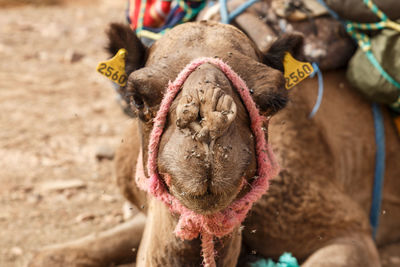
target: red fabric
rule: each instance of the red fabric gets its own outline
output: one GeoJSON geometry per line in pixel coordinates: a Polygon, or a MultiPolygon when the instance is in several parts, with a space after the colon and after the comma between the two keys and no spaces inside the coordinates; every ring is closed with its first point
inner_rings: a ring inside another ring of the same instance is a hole
{"type": "MultiPolygon", "coordinates": [[[[146,6],[144,14],[143,23],[143,27],[157,28],[164,24],[166,18],[171,8],[171,1],[153,0],[146,0],[146,6]]],[[[137,27],[141,4],[141,0],[129,0],[129,13],[128,15],[131,22],[131,27],[134,31],[137,27]]]]}

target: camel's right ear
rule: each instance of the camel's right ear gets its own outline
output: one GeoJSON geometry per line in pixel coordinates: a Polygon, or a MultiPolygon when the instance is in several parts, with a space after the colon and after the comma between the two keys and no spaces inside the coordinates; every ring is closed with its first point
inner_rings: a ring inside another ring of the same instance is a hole
{"type": "Polygon", "coordinates": [[[272,44],[270,48],[264,56],[263,63],[271,67],[279,70],[282,72],[284,71],[283,60],[286,52],[292,53],[292,56],[299,60],[303,60],[304,56],[303,51],[304,36],[301,33],[295,32],[292,33],[286,33],[281,36],[272,44]]]}
{"type": "Polygon", "coordinates": [[[127,50],[127,56],[125,59],[125,67],[126,73],[129,77],[129,74],[138,69],[143,67],[145,63],[146,53],[146,48],[128,25],[121,24],[115,23],[111,23],[106,33],[109,39],[106,48],[112,57],[117,53],[119,49],[124,48],[127,50]]]}

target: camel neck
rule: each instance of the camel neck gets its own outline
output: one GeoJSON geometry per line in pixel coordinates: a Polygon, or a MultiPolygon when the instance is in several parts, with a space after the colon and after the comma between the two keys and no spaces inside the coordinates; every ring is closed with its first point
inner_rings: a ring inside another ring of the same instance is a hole
{"type": "MultiPolygon", "coordinates": [[[[201,247],[201,242],[200,237],[190,240],[183,241],[174,234],[174,231],[180,216],[172,214],[164,204],[155,198],[150,197],[146,224],[143,236],[137,258],[137,266],[202,266],[201,247]]],[[[214,240],[218,266],[235,266],[240,251],[241,243],[241,234],[238,227],[231,234],[221,238],[215,238],[214,240]]]]}

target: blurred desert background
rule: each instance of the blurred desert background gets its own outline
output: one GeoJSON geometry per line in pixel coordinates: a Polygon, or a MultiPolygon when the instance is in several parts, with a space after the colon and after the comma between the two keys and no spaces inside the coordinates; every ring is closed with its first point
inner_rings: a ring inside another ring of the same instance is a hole
{"type": "Polygon", "coordinates": [[[94,71],[98,62],[108,57],[104,51],[106,26],[111,21],[125,22],[125,1],[99,0],[71,1],[42,0],[30,1],[16,0],[6,1],[0,0],[0,187],[0,267],[25,266],[35,252],[45,246],[67,241],[106,229],[123,221],[123,199],[116,186],[114,175],[113,151],[121,141],[122,131],[132,121],[121,110],[110,82],[94,71]]]}

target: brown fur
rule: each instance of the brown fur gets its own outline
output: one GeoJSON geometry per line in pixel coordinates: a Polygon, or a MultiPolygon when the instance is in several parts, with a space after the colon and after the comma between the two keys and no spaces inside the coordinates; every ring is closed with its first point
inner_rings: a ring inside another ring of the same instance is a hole
{"type": "Polygon", "coordinates": [[[146,50],[144,46],[138,38],[130,28],[129,26],[115,23],[114,22],[106,32],[109,38],[113,40],[113,42],[109,42],[106,48],[110,55],[115,55],[119,49],[124,48],[127,50],[127,55],[125,60],[126,64],[125,70],[128,75],[133,71],[142,67],[145,61],[146,54],[146,50]]]}
{"type": "MultiPolygon", "coordinates": [[[[325,93],[323,105],[313,120],[306,118],[315,100],[316,81],[308,79],[292,91],[287,108],[280,112],[271,119],[269,137],[282,167],[281,173],[272,181],[268,193],[254,205],[244,224],[244,229],[236,229],[231,235],[215,240],[218,266],[235,266],[238,258],[241,245],[259,256],[276,258],[285,251],[291,251],[306,266],[380,266],[376,247],[371,237],[368,216],[371,199],[375,149],[373,133],[373,121],[369,104],[352,90],[346,82],[342,72],[325,73],[325,93]]],[[[144,161],[148,161],[146,151],[153,118],[161,99],[151,98],[161,96],[166,84],[162,85],[166,80],[173,80],[181,69],[191,60],[200,56],[218,56],[232,66],[254,91],[254,100],[268,116],[276,111],[273,107],[275,97],[286,93],[283,84],[282,73],[263,64],[264,56],[246,36],[233,27],[211,22],[198,22],[178,26],[157,42],[150,48],[145,67],[131,74],[127,89],[133,93],[138,90],[143,105],[137,108],[140,114],[139,126],[134,125],[128,130],[117,156],[117,178],[125,196],[137,206],[146,205],[147,219],[137,258],[137,266],[197,266],[201,263],[199,239],[187,241],[178,240],[172,232],[177,222],[177,216],[170,213],[163,204],[139,191],[134,181],[135,163],[139,150],[136,134],[140,132],[144,161]],[[266,102],[258,101],[257,96],[263,94],[271,97],[266,102]],[[153,78],[160,70],[160,79],[153,78]]],[[[168,123],[161,141],[158,163],[160,173],[167,172],[172,175],[169,191],[188,207],[202,213],[211,212],[225,207],[247,190],[246,186],[239,192],[238,178],[242,173],[250,181],[255,173],[254,146],[249,128],[248,117],[234,89],[214,67],[205,65],[193,73],[174,102],[169,114],[168,123]],[[234,103],[238,114],[221,122],[212,112],[231,109],[234,103]],[[196,129],[205,127],[218,129],[203,139],[196,135],[196,129]],[[205,102],[200,101],[199,88],[210,90],[205,102]],[[193,150],[196,157],[185,159],[186,151],[193,150]],[[188,105],[189,113],[180,114],[192,100],[194,105],[188,105]],[[199,122],[203,116],[209,119],[208,124],[199,122]],[[202,78],[207,77],[211,85],[202,82],[202,78]],[[207,100],[217,104],[207,106],[207,100]],[[223,148],[232,146],[231,152],[223,148]]],[[[400,143],[395,134],[394,128],[385,113],[385,121],[387,141],[387,165],[382,209],[388,212],[382,217],[377,240],[378,246],[400,241],[400,198],[400,169],[396,164],[400,159],[400,143]]],[[[106,261],[108,253],[96,255],[106,261]]],[[[285,53],[278,49],[273,53],[285,53]]]]}

